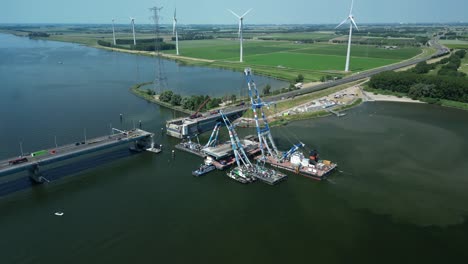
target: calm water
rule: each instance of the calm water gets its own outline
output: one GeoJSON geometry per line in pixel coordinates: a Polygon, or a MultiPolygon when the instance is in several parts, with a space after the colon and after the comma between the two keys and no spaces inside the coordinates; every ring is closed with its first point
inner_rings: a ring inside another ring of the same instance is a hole
{"type": "MultiPolygon", "coordinates": [[[[58,144],[70,142],[83,138],[85,128],[88,138],[108,133],[110,123],[117,127],[132,128],[134,122],[142,121],[147,128],[159,128],[164,125],[167,118],[173,117],[173,112],[147,103],[129,93],[129,88],[136,83],[151,81],[155,78],[155,65],[157,61],[153,58],[105,51],[67,43],[35,40],[0,34],[0,112],[2,116],[0,120],[0,159],[20,154],[19,141],[23,142],[24,151],[28,152],[53,145],[56,135],[58,144]],[[124,114],[125,122],[121,127],[119,117],[120,112],[124,114]]],[[[176,92],[184,95],[197,94],[207,94],[211,96],[222,96],[226,94],[235,94],[240,95],[245,83],[242,73],[208,68],[178,66],[175,62],[164,60],[164,66],[167,86],[176,92]]],[[[268,83],[275,88],[286,86],[285,82],[258,76],[256,80],[259,88],[268,83]]]]}
{"type": "MultiPolygon", "coordinates": [[[[215,262],[222,263],[342,263],[446,263],[461,262],[467,258],[468,168],[468,112],[427,105],[384,103],[368,103],[349,111],[344,118],[333,117],[297,122],[273,131],[282,150],[301,139],[309,148],[319,148],[323,158],[337,160],[341,170],[330,177],[330,181],[320,183],[292,174],[286,182],[274,187],[259,183],[243,185],[231,181],[220,171],[198,178],[191,177],[190,173],[201,161],[186,153],[177,152],[175,159],[171,159],[169,148],[178,141],[165,137],[160,137],[167,150],[158,156],[145,153],[120,160],[65,179],[0,199],[0,263],[183,263],[215,262]],[[65,211],[63,218],[52,215],[57,210],[65,211]]],[[[0,134],[1,157],[18,153],[17,139],[23,138],[24,144],[32,149],[53,144],[53,133],[64,140],[75,140],[81,136],[85,126],[88,134],[106,133],[109,122],[118,124],[118,113],[123,112],[126,118],[123,126],[131,126],[131,119],[142,119],[147,130],[157,131],[173,113],[135,98],[125,90],[134,82],[131,75],[121,76],[135,57],[90,49],[73,45],[19,40],[21,45],[43,51],[50,56],[64,49],[83,67],[81,73],[56,73],[53,77],[32,58],[29,65],[9,68],[1,59],[2,88],[0,99],[1,118],[0,134]],[[115,56],[114,67],[84,66],[89,57],[98,62],[102,56],[115,56]],[[51,85],[56,77],[66,86],[51,85]],[[36,79],[29,75],[40,70],[36,79]]],[[[63,65],[49,64],[58,71],[70,61],[62,55],[63,65]]],[[[9,64],[18,65],[21,60],[9,54],[9,64]]],[[[2,58],[10,53],[1,48],[2,58]]],[[[252,132],[242,129],[241,134],[252,132]]]]}

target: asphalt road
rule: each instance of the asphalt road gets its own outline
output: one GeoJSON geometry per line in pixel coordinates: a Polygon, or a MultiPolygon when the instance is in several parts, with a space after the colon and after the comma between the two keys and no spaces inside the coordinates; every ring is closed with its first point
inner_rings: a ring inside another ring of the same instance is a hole
{"type": "Polygon", "coordinates": [[[27,169],[35,164],[42,165],[48,164],[95,151],[121,143],[123,144],[132,141],[136,138],[139,138],[151,135],[150,133],[142,130],[131,130],[109,136],[105,136],[92,139],[82,143],[70,144],[51,149],[46,149],[45,154],[35,157],[27,156],[27,162],[11,165],[9,164],[9,160],[13,160],[16,158],[11,158],[7,160],[0,161],[0,176],[6,175],[27,169]]]}

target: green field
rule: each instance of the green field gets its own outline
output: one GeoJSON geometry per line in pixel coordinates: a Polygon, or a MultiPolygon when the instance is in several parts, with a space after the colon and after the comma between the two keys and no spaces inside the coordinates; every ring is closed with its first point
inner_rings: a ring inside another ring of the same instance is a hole
{"type": "MultiPolygon", "coordinates": [[[[245,61],[252,64],[276,66],[280,65],[288,68],[305,69],[324,71],[340,71],[344,66],[345,60],[344,56],[323,55],[313,54],[304,54],[288,52],[281,52],[272,54],[251,56],[245,58],[245,61]]],[[[382,59],[374,58],[351,57],[350,69],[353,71],[361,71],[378,67],[398,62],[399,60],[382,59]]]]}
{"type": "Polygon", "coordinates": [[[455,49],[468,49],[468,41],[458,40],[440,40],[440,43],[448,47],[448,48],[455,49]]]}
{"type": "MultiPolygon", "coordinates": [[[[244,60],[245,64],[252,65],[315,71],[342,71],[346,60],[346,45],[336,44],[296,44],[285,41],[245,41],[244,46],[244,60]]],[[[362,71],[398,62],[418,55],[422,50],[418,48],[403,48],[395,50],[388,50],[371,46],[356,45],[352,47],[352,56],[350,65],[352,71],[362,71]]],[[[222,61],[225,62],[237,62],[239,59],[239,45],[238,41],[232,40],[201,40],[197,41],[183,41],[179,42],[181,55],[187,57],[222,61]]],[[[173,50],[166,53],[174,54],[173,50]]]]}
{"type": "Polygon", "coordinates": [[[262,39],[282,40],[297,41],[307,40],[322,41],[327,41],[336,37],[338,36],[333,32],[305,32],[303,33],[280,33],[268,34],[257,36],[257,38],[262,39]]]}
{"type": "MultiPolygon", "coordinates": [[[[395,50],[389,50],[382,48],[377,48],[373,46],[365,45],[353,45],[351,49],[352,55],[353,57],[376,58],[388,59],[397,60],[402,60],[413,57],[420,53],[422,51],[417,48],[402,48],[395,50]]],[[[325,44],[313,44],[311,48],[306,48],[295,51],[295,52],[300,53],[314,54],[333,55],[346,56],[346,45],[341,45],[333,44],[335,45],[325,44]]]]}

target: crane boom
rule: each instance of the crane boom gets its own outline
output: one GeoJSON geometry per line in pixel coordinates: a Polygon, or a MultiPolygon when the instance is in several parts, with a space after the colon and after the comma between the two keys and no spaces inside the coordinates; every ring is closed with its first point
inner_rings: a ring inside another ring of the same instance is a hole
{"type": "Polygon", "coordinates": [[[221,122],[217,122],[208,141],[204,147],[206,148],[209,147],[215,147],[217,145],[218,139],[219,130],[222,125],[222,123],[221,122]]]}
{"type": "Polygon", "coordinates": [[[294,153],[300,148],[305,146],[306,145],[301,142],[292,146],[290,150],[284,153],[280,160],[281,161],[285,160],[286,159],[294,153]]]}
{"type": "Polygon", "coordinates": [[[233,150],[237,165],[240,169],[243,165],[247,168],[248,168],[252,166],[252,164],[248,158],[237,134],[233,126],[225,114],[220,110],[221,111],[219,111],[224,122],[228,130],[231,143],[231,146],[233,150]]]}
{"type": "Polygon", "coordinates": [[[264,112],[263,107],[269,107],[269,103],[264,102],[260,97],[260,94],[252,77],[252,72],[250,68],[245,68],[244,72],[248,87],[249,95],[251,103],[251,107],[253,112],[258,136],[259,140],[259,145],[262,155],[262,159],[265,159],[266,155],[265,150],[266,149],[269,155],[274,157],[279,158],[279,152],[271,134],[269,125],[266,116],[264,112]],[[260,112],[264,126],[265,127],[260,126],[257,110],[260,112]]]}
{"type": "Polygon", "coordinates": [[[211,101],[211,99],[209,96],[198,108],[195,113],[190,116],[191,119],[193,119],[197,118],[201,116],[199,113],[202,108],[207,104],[210,99],[211,101]]]}

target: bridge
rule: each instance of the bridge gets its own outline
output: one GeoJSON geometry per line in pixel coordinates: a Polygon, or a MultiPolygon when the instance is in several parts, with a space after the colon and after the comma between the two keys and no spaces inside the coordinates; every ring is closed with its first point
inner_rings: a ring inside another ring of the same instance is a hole
{"type": "MultiPolygon", "coordinates": [[[[222,122],[222,117],[218,112],[212,113],[206,112],[208,113],[203,113],[201,117],[196,118],[192,119],[190,117],[186,117],[170,120],[166,122],[166,131],[167,135],[181,139],[191,137],[208,131],[212,131],[217,122],[222,122]]],[[[228,110],[225,110],[225,115],[231,120],[239,118],[247,110],[249,106],[245,105],[246,106],[239,106],[233,107],[228,110]]]]}
{"type": "Polygon", "coordinates": [[[24,171],[28,171],[31,179],[37,183],[41,183],[48,180],[40,175],[40,167],[61,161],[121,145],[127,144],[133,142],[134,144],[133,150],[137,151],[141,151],[147,148],[151,145],[153,138],[153,133],[148,132],[140,129],[135,129],[124,131],[113,128],[112,131],[118,132],[110,135],[93,138],[82,142],[78,142],[50,149],[38,151],[32,153],[26,156],[22,156],[0,161],[0,177],[5,176],[24,171]]]}

